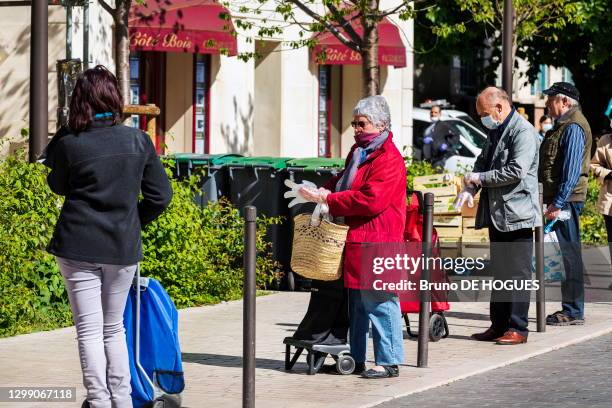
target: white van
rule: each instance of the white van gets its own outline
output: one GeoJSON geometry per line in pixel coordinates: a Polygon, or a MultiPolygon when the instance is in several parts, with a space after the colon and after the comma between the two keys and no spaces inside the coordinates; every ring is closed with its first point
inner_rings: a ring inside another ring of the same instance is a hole
{"type": "MultiPolygon", "coordinates": [[[[441,121],[446,129],[454,134],[459,136],[459,140],[461,145],[458,149],[458,154],[448,157],[444,164],[444,168],[449,171],[454,172],[459,171],[464,172],[472,169],[476,159],[482,149],[487,138],[486,134],[478,124],[468,115],[464,112],[453,110],[442,109],[441,114],[441,121]]],[[[432,123],[430,116],[430,110],[416,107],[413,110],[413,145],[418,146],[415,142],[422,138],[425,131],[432,123]]],[[[418,159],[418,148],[415,148],[418,159]]]]}

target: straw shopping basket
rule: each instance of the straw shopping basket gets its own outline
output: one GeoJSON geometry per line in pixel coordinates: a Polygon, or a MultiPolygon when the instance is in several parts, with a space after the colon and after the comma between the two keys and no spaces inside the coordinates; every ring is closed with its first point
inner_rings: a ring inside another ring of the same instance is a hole
{"type": "Polygon", "coordinates": [[[314,214],[301,214],[294,217],[294,231],[291,264],[292,270],[302,276],[310,279],[326,281],[337,280],[342,276],[342,257],[349,226],[336,224],[325,219],[316,222],[318,217],[317,210],[314,214]]]}

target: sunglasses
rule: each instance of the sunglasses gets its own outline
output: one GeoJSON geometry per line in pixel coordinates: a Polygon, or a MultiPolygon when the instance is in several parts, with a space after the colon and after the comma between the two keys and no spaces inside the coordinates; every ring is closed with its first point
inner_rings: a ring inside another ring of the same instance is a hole
{"type": "Polygon", "coordinates": [[[353,121],[352,120],[351,125],[353,128],[358,127],[363,128],[369,123],[370,123],[369,121],[365,122],[366,121],[353,121]]]}

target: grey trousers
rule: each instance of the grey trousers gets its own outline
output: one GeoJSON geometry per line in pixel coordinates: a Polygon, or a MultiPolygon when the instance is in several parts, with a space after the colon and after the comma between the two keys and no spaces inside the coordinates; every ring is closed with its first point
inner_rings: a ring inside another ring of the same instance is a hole
{"type": "Polygon", "coordinates": [[[67,290],[77,334],[78,346],[84,385],[87,391],[87,399],[91,408],[132,408],[130,379],[129,360],[123,322],[123,315],[129,290],[138,265],[113,265],[82,262],[56,257],[67,290]]]}

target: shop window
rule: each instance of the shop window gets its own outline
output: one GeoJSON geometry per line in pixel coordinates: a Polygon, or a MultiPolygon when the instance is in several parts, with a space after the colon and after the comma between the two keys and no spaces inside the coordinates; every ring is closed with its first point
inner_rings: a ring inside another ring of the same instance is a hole
{"type": "MultiPolygon", "coordinates": [[[[143,105],[148,104],[153,104],[160,108],[161,113],[156,119],[156,136],[154,142],[158,153],[163,153],[164,147],[165,105],[165,96],[166,54],[159,52],[132,52],[129,59],[130,67],[130,103],[143,105]]],[[[132,118],[132,125],[146,131],[146,117],[133,115],[132,118]]]]}
{"type": "Polygon", "coordinates": [[[206,55],[196,54],[194,60],[194,79],[193,112],[193,152],[201,154],[205,153],[209,153],[210,147],[209,127],[210,123],[209,117],[210,95],[210,55],[206,55]]]}
{"type": "MultiPolygon", "coordinates": [[[[140,53],[132,53],[129,58],[130,70],[130,104],[136,105],[140,103],[140,87],[141,89],[140,80],[141,76],[140,69],[140,53]]],[[[140,126],[140,121],[138,115],[131,115],[131,126],[139,128],[140,126]]]]}
{"type": "Polygon", "coordinates": [[[318,131],[318,157],[330,157],[331,155],[330,149],[331,127],[331,66],[319,66],[319,86],[318,131]]]}
{"type": "Polygon", "coordinates": [[[573,78],[571,72],[568,68],[564,67],[562,69],[562,81],[574,84],[573,78]]]}
{"type": "Polygon", "coordinates": [[[319,157],[334,157],[340,155],[340,143],[342,124],[342,66],[338,65],[320,65],[318,73],[319,94],[318,109],[318,146],[317,148],[319,157]]]}
{"type": "Polygon", "coordinates": [[[531,95],[541,94],[544,90],[548,88],[548,66],[541,64],[539,67],[538,75],[536,81],[532,84],[531,89],[531,95]]]}

